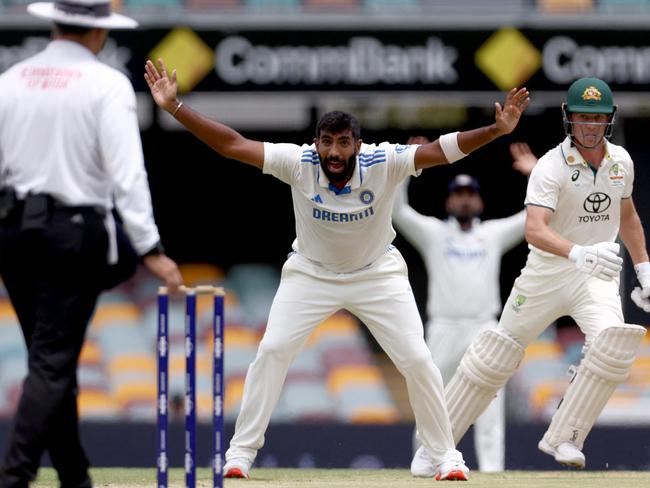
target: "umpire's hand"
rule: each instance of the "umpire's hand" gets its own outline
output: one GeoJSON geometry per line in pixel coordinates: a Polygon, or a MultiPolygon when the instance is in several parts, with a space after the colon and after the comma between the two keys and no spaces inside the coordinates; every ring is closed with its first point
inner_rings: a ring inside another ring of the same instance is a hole
{"type": "Polygon", "coordinates": [[[172,293],[176,292],[183,283],[182,276],[176,262],[174,261],[164,254],[155,254],[143,257],[143,264],[155,275],[163,281],[164,281],[170,292],[172,293]]]}

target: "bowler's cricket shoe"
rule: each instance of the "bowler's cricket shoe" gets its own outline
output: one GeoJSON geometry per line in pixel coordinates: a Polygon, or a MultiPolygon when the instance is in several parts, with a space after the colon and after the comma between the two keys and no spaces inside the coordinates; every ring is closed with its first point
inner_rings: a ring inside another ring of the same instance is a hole
{"type": "Polygon", "coordinates": [[[469,477],[469,470],[466,466],[463,460],[458,461],[453,459],[452,461],[446,461],[437,466],[434,480],[441,481],[445,480],[450,481],[468,481],[469,477]]]}
{"type": "Polygon", "coordinates": [[[468,480],[469,469],[465,465],[463,459],[450,459],[441,463],[436,466],[434,461],[422,445],[416,451],[411,464],[411,474],[415,477],[434,478],[437,480],[460,480],[464,481],[468,480]]]}
{"type": "Polygon", "coordinates": [[[567,466],[579,469],[583,469],[586,463],[584,454],[573,444],[569,442],[564,442],[555,447],[553,446],[543,437],[539,442],[538,445],[539,450],[554,457],[557,462],[567,466]]]}
{"type": "Polygon", "coordinates": [[[235,458],[230,460],[225,464],[223,472],[224,472],[224,478],[250,479],[250,463],[245,459],[239,458],[235,458]]]}

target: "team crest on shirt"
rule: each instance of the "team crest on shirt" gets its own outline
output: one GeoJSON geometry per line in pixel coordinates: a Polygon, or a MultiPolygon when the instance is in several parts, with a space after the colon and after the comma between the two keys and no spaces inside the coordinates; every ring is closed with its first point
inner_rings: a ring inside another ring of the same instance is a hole
{"type": "Polygon", "coordinates": [[[618,163],[616,163],[609,169],[609,176],[610,186],[615,187],[619,187],[624,185],[624,177],[621,173],[620,167],[618,163]]]}
{"type": "Polygon", "coordinates": [[[369,190],[364,190],[360,195],[360,201],[364,204],[368,205],[372,203],[373,202],[375,197],[373,192],[369,190]]]}

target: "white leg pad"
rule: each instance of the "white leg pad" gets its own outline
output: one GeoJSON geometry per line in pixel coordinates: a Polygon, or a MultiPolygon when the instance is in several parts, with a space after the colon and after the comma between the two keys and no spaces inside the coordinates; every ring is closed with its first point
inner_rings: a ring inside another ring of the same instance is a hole
{"type": "Polygon", "coordinates": [[[445,390],[454,441],[457,444],[469,428],[492,401],[498,392],[517,369],[524,354],[524,348],[517,342],[506,334],[498,330],[489,330],[480,334],[467,350],[455,374],[448,384],[445,390]]]}
{"type": "Polygon", "coordinates": [[[550,425],[544,437],[551,446],[555,447],[564,442],[570,442],[582,451],[585,439],[617,386],[627,380],[641,342],[646,332],[646,328],[636,325],[626,324],[605,329],[594,339],[583,359],[574,378],[568,388],[553,417],[550,425]]]}

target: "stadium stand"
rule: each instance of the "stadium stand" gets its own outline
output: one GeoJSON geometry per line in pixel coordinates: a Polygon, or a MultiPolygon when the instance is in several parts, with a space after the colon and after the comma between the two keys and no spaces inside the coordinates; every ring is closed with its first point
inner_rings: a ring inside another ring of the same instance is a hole
{"type": "MultiPolygon", "coordinates": [[[[159,283],[146,274],[139,274],[126,284],[103,295],[93,318],[81,356],[78,376],[80,388],[79,402],[81,419],[119,421],[155,421],[156,381],[155,347],[157,318],[156,291],[159,283]]],[[[347,313],[341,312],[327,320],[316,329],[288,372],[286,384],[272,420],[293,422],[334,421],[358,423],[385,423],[399,420],[399,415],[357,320],[347,313]]],[[[255,357],[279,278],[277,271],[269,265],[249,264],[233,266],[227,274],[217,267],[203,264],[184,264],[181,269],[186,285],[210,284],[226,284],[225,379],[226,384],[225,413],[226,421],[234,421],[239,410],[246,370],[255,357]]],[[[26,368],[26,353],[15,314],[2,287],[0,305],[0,416],[9,417],[14,409],[26,368]]],[[[210,297],[200,296],[198,301],[197,342],[197,396],[198,418],[208,420],[211,413],[211,376],[212,313],[210,297]]],[[[184,305],[178,297],[172,300],[169,313],[170,381],[171,415],[180,418],[183,413],[184,372],[184,305]]]]}
{"type": "MultiPolygon", "coordinates": [[[[87,420],[155,420],[155,345],[157,316],[155,294],[158,283],[148,275],[140,274],[124,285],[102,296],[89,330],[81,356],[78,376],[80,389],[79,404],[81,418],[87,420]]],[[[283,392],[272,418],[272,422],[296,422],[333,421],[347,423],[394,423],[404,419],[389,387],[356,318],[341,310],[318,326],[289,370],[283,392]]],[[[247,368],[254,359],[279,278],[272,266],[251,263],[234,266],[227,273],[212,265],[188,264],[181,267],[187,284],[217,283],[226,285],[225,378],[226,385],[225,412],[227,421],[234,421],[239,410],[247,368]]],[[[570,379],[570,366],[580,364],[584,337],[576,326],[550,329],[529,346],[521,367],[508,386],[513,393],[507,396],[512,418],[525,421],[550,419],[570,379]]],[[[10,417],[15,407],[26,370],[26,355],[20,329],[4,288],[0,287],[0,418],[10,417]]],[[[650,409],[650,340],[646,337],[628,382],[616,391],[599,421],[604,424],[623,425],[644,422],[650,409]]],[[[208,420],[211,412],[211,303],[209,297],[198,297],[197,399],[199,419],[208,420]]],[[[184,304],[177,298],[170,305],[170,379],[171,415],[180,418],[183,413],[184,370],[184,304]]]]}

